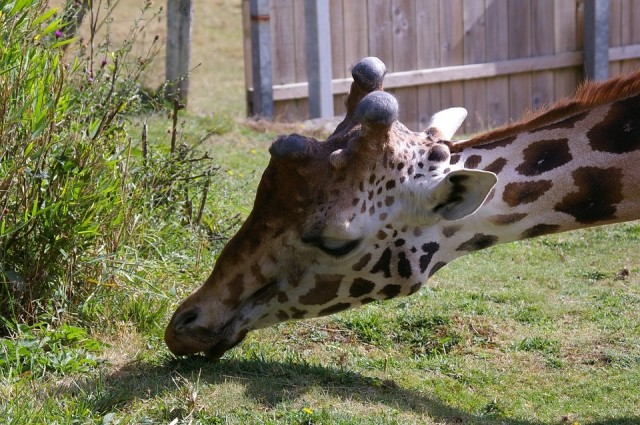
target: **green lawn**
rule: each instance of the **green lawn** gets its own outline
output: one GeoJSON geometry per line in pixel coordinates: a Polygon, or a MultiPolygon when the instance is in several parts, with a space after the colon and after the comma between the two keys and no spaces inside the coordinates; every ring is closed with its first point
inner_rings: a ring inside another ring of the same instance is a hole
{"type": "MultiPolygon", "coordinates": [[[[278,132],[302,131],[292,126],[249,125],[243,121],[242,41],[239,0],[196,1],[195,62],[206,63],[195,70],[188,113],[180,118],[180,143],[199,141],[218,167],[208,198],[208,239],[196,236],[189,226],[145,229],[141,250],[126,254],[131,259],[120,279],[99,281],[69,317],[55,314],[56,320],[17,329],[14,338],[0,340],[0,419],[7,424],[91,423],[102,424],[245,424],[249,423],[284,424],[636,424],[640,423],[640,223],[635,222],[551,236],[498,246],[458,259],[437,273],[426,287],[412,297],[380,303],[322,319],[287,323],[252,333],[217,364],[200,357],[172,358],[162,340],[163,329],[177,304],[206,279],[221,248],[250,211],[259,178],[268,160],[267,148],[278,132]]],[[[149,138],[154,150],[166,145],[171,122],[166,115],[150,113],[136,118],[128,130],[132,137],[142,133],[142,122],[150,124],[149,138]]],[[[140,1],[120,2],[113,24],[114,40],[122,35],[140,1]]],[[[162,59],[148,80],[150,87],[158,83],[162,59]]],[[[163,31],[161,21],[150,24],[151,31],[163,31]]]]}
{"type": "MultiPolygon", "coordinates": [[[[11,423],[68,423],[72,421],[102,423],[517,423],[526,424],[569,423],[639,423],[640,417],[640,223],[628,223],[498,246],[457,260],[435,275],[428,286],[410,298],[381,303],[323,319],[285,324],[251,333],[245,341],[216,364],[201,358],[173,359],[162,343],[162,330],[177,303],[206,278],[224,241],[213,241],[210,246],[172,246],[172,240],[158,245],[165,258],[146,271],[146,277],[100,294],[101,305],[85,313],[81,327],[89,333],[79,343],[63,345],[61,349],[70,358],[89,352],[96,362],[62,372],[27,373],[0,378],[0,415],[11,423]],[[99,348],[92,352],[84,341],[95,339],[99,348]]],[[[247,216],[259,176],[268,159],[266,149],[273,133],[255,132],[245,125],[233,123],[204,142],[221,168],[210,202],[219,204],[226,217],[247,216]]],[[[187,117],[182,128],[196,138],[222,126],[211,118],[187,117]]],[[[147,120],[161,130],[163,119],[152,116],[147,120]]],[[[229,220],[225,236],[231,233],[238,220],[229,220]]]]}

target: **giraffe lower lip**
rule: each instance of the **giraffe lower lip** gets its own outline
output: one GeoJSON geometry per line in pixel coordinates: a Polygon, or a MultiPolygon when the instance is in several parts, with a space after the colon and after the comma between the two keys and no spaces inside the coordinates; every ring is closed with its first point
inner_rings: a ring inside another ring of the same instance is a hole
{"type": "Polygon", "coordinates": [[[240,343],[245,338],[248,331],[246,330],[242,330],[236,339],[232,341],[223,341],[217,344],[211,348],[205,351],[205,355],[210,359],[214,361],[218,361],[226,352],[240,343]]]}

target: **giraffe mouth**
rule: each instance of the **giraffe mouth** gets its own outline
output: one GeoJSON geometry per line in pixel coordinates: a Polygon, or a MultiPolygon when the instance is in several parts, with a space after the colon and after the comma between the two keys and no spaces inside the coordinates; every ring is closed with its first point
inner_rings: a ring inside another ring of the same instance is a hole
{"type": "MultiPolygon", "coordinates": [[[[203,353],[212,360],[216,361],[220,359],[224,353],[239,344],[246,336],[249,330],[240,330],[237,334],[233,335],[233,330],[234,319],[228,322],[217,331],[213,331],[204,327],[196,327],[186,330],[178,324],[177,328],[174,324],[175,317],[165,331],[165,341],[170,351],[177,356],[188,356],[203,353]]],[[[182,315],[187,318],[182,320],[189,320],[190,315],[182,315]]]]}
{"type": "Polygon", "coordinates": [[[172,353],[177,356],[187,356],[199,353],[203,353],[209,358],[215,361],[219,360],[226,352],[242,342],[250,330],[255,329],[251,324],[251,317],[255,317],[258,311],[262,310],[278,292],[278,280],[274,280],[256,291],[245,300],[227,322],[218,326],[208,326],[198,321],[202,312],[200,306],[179,308],[171,319],[165,331],[165,342],[172,353]]]}
{"type": "MultiPolygon", "coordinates": [[[[223,338],[214,345],[202,351],[210,359],[217,362],[225,353],[239,344],[244,340],[250,329],[241,329],[235,336],[223,338]]],[[[263,304],[273,297],[278,290],[278,281],[274,280],[258,290],[248,298],[245,304],[253,306],[263,304]]],[[[233,333],[232,328],[239,321],[241,322],[242,313],[228,322],[217,335],[228,335],[233,333]]]]}
{"type": "Polygon", "coordinates": [[[246,336],[249,330],[242,330],[234,340],[230,341],[222,341],[205,351],[204,350],[204,354],[210,359],[214,361],[218,361],[226,352],[242,342],[246,336]]]}

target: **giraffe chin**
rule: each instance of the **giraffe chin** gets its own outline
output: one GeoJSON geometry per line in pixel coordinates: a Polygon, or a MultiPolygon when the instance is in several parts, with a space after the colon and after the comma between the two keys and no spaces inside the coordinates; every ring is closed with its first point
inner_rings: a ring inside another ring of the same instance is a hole
{"type": "Polygon", "coordinates": [[[226,352],[234,347],[243,341],[247,334],[249,330],[242,330],[234,341],[231,342],[227,341],[222,341],[217,344],[211,348],[207,349],[204,353],[208,358],[214,361],[218,361],[226,352]]]}

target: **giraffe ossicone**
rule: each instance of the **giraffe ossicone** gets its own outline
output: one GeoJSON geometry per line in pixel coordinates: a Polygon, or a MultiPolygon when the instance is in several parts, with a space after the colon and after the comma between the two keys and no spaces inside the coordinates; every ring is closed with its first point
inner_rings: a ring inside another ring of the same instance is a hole
{"type": "Polygon", "coordinates": [[[328,315],[374,301],[409,295],[417,291],[435,272],[457,257],[497,244],[567,230],[640,218],[640,88],[640,74],[583,87],[575,96],[529,118],[458,143],[449,141],[467,115],[463,107],[436,112],[423,132],[412,132],[399,122],[397,99],[382,90],[386,68],[378,58],[365,58],[352,68],[353,82],[345,102],[347,113],[332,135],[323,142],[297,134],[279,137],[270,147],[271,159],[259,184],[253,209],[240,230],[223,249],[209,278],[178,307],[165,331],[165,342],[176,356],[202,352],[216,360],[245,337],[249,331],[285,321],[328,315]]]}

